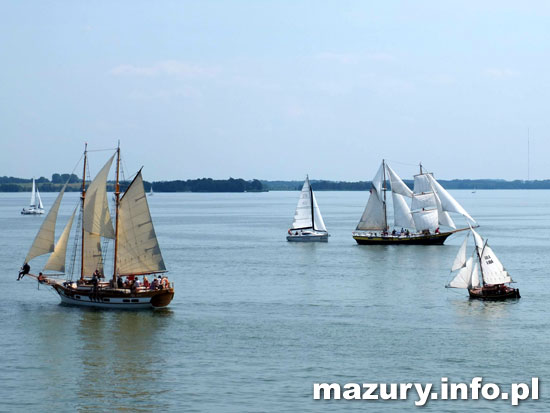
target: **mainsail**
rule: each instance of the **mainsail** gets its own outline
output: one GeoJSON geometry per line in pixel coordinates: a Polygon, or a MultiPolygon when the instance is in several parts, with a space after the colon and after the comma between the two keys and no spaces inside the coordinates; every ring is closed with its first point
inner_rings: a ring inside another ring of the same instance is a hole
{"type": "Polygon", "coordinates": [[[356,230],[375,230],[373,231],[384,230],[387,228],[387,218],[385,209],[386,207],[382,192],[384,180],[384,162],[383,162],[372,181],[369,198],[366,207],[356,228],[356,230]]]}
{"type": "Polygon", "coordinates": [[[64,194],[67,184],[65,184],[58,195],[43,222],[25,259],[27,263],[32,259],[38,256],[49,253],[54,251],[55,233],[55,227],[60,204],[64,194]]]}
{"type": "Polygon", "coordinates": [[[50,256],[43,270],[49,270],[54,271],[65,272],[65,266],[67,246],[72,225],[76,211],[75,209],[64,229],[55,247],[53,252],[50,256]]]}
{"type": "Polygon", "coordinates": [[[312,219],[311,196],[312,192],[310,188],[310,182],[307,176],[302,188],[296,209],[292,225],[292,229],[307,229],[312,228],[312,219]]]}
{"type": "Polygon", "coordinates": [[[32,182],[32,189],[31,196],[30,207],[36,207],[36,193],[35,180],[33,177],[32,182]]]}
{"type": "Polygon", "coordinates": [[[119,226],[117,262],[117,273],[121,275],[161,272],[166,270],[153,225],[144,189],[142,176],[140,171],[121,198],[119,204],[119,226]]]}

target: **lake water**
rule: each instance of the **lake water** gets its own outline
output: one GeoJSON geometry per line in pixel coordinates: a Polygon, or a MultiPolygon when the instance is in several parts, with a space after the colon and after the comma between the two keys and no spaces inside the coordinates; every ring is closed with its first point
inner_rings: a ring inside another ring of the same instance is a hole
{"type": "MultiPolygon", "coordinates": [[[[422,410],[458,412],[484,408],[490,411],[550,411],[548,393],[550,334],[549,308],[550,228],[550,191],[478,191],[474,194],[467,190],[451,192],[481,225],[479,229],[517,282],[523,298],[498,304],[469,301],[465,290],[444,289],[452,262],[464,235],[453,235],[444,246],[357,246],[351,236],[368,198],[366,192],[318,192],[316,196],[331,236],[328,244],[287,243],[285,237],[300,193],[284,192],[229,194],[156,194],[148,199],[170,278],[175,282],[176,296],[168,309],[153,311],[102,311],[62,306],[56,294],[28,278],[16,283],[17,272],[43,219],[18,213],[28,202],[29,194],[0,194],[0,269],[2,276],[0,310],[4,320],[0,336],[0,411],[94,412],[98,411],[273,412],[398,411],[414,407],[415,396],[405,401],[313,401],[313,382],[417,382],[438,384],[444,375],[454,382],[470,382],[475,375],[502,385],[507,391],[511,382],[530,382],[531,377],[540,377],[540,399],[512,408],[509,401],[430,401],[422,410]]],[[[61,210],[58,236],[78,198],[73,192],[61,210]]],[[[47,209],[57,194],[42,194],[47,209]]]]}

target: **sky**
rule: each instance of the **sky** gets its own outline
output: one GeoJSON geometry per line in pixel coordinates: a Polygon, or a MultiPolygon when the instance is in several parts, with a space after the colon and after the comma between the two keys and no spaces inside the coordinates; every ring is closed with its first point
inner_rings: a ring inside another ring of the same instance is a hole
{"type": "MultiPolygon", "coordinates": [[[[36,177],[72,171],[87,141],[90,149],[115,148],[119,139],[125,167],[130,175],[143,165],[144,180],[192,179],[201,177],[281,180],[322,179],[352,181],[372,179],[383,157],[403,178],[410,178],[419,162],[441,179],[463,178],[550,179],[550,133],[550,3],[545,1],[304,1],[296,0],[98,1],[0,1],[0,176],[36,177]]],[[[109,155],[101,152],[90,158],[91,172],[96,173],[109,155]]]]}

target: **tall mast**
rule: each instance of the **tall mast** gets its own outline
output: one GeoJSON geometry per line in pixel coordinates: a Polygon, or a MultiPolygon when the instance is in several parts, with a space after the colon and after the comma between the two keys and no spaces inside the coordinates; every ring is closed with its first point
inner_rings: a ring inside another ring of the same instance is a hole
{"type": "Polygon", "coordinates": [[[384,219],[385,225],[384,227],[386,231],[388,229],[387,220],[387,216],[386,197],[386,193],[387,189],[385,171],[385,161],[383,158],[383,164],[382,162],[383,170],[383,192],[384,198],[383,202],[384,210],[384,219]]]}
{"type": "Polygon", "coordinates": [[[114,257],[114,263],[113,280],[116,284],[117,278],[117,261],[118,245],[119,223],[119,197],[120,191],[119,180],[120,158],[120,140],[117,147],[117,163],[116,174],[115,197],[115,209],[116,213],[115,226],[115,234],[114,257]]]}
{"type": "Polygon", "coordinates": [[[420,169],[420,174],[422,175],[423,174],[422,165],[421,161],[419,165],[420,169]]]}
{"type": "Polygon", "coordinates": [[[313,198],[313,194],[311,184],[309,181],[309,177],[307,175],[306,178],[309,184],[310,200],[311,214],[312,224],[312,229],[315,230],[314,221],[314,213],[313,198]]]}
{"type": "Polygon", "coordinates": [[[81,270],[80,279],[83,280],[84,278],[84,248],[85,239],[84,241],[85,236],[84,221],[84,204],[86,191],[85,189],[86,177],[87,155],[87,143],[85,143],[84,159],[83,166],[82,190],[81,198],[82,202],[81,223],[81,227],[82,231],[81,236],[81,270]]]}

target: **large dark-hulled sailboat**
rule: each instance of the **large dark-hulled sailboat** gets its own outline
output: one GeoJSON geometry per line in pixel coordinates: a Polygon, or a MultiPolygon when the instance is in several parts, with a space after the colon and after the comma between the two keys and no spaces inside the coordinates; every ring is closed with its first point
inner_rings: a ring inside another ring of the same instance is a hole
{"type": "Polygon", "coordinates": [[[141,170],[137,173],[125,192],[121,196],[119,183],[120,165],[120,146],[86,189],[87,148],[84,152],[82,192],[80,201],[55,245],[55,228],[59,209],[67,184],[62,189],[45,219],[25,259],[26,263],[39,256],[51,253],[44,268],[45,275],[28,274],[40,282],[53,288],[59,295],[63,303],[80,306],[129,309],[164,307],[170,303],[174,295],[174,288],[166,279],[161,283],[154,282],[154,288],[148,288],[135,284],[131,286],[120,283],[123,276],[131,280],[136,277],[149,275],[153,277],[166,272],[165,266],[154,229],[143,185],[141,170]],[[113,227],[107,194],[107,179],[112,163],[116,156],[115,213],[115,224],[113,227]],[[75,232],[74,251],[70,274],[65,274],[67,248],[72,226],[77,210],[81,211],[75,232]],[[104,281],[105,264],[112,260],[112,280],[104,281]],[[114,244],[112,252],[108,254],[110,244],[114,244]]]}
{"type": "Polygon", "coordinates": [[[414,187],[412,191],[383,159],[381,165],[372,182],[369,199],[359,223],[353,233],[353,237],[359,245],[384,245],[393,244],[416,245],[442,245],[449,236],[460,231],[468,230],[468,227],[458,229],[448,212],[454,212],[462,215],[471,223],[476,226],[476,222],[456,200],[438,183],[431,173],[425,172],[420,164],[420,173],[414,176],[414,187]],[[393,207],[394,229],[389,228],[387,209],[387,203],[388,179],[391,186],[393,207]],[[405,198],[411,198],[410,207],[405,198]],[[441,226],[450,229],[442,231],[441,226]]]}

